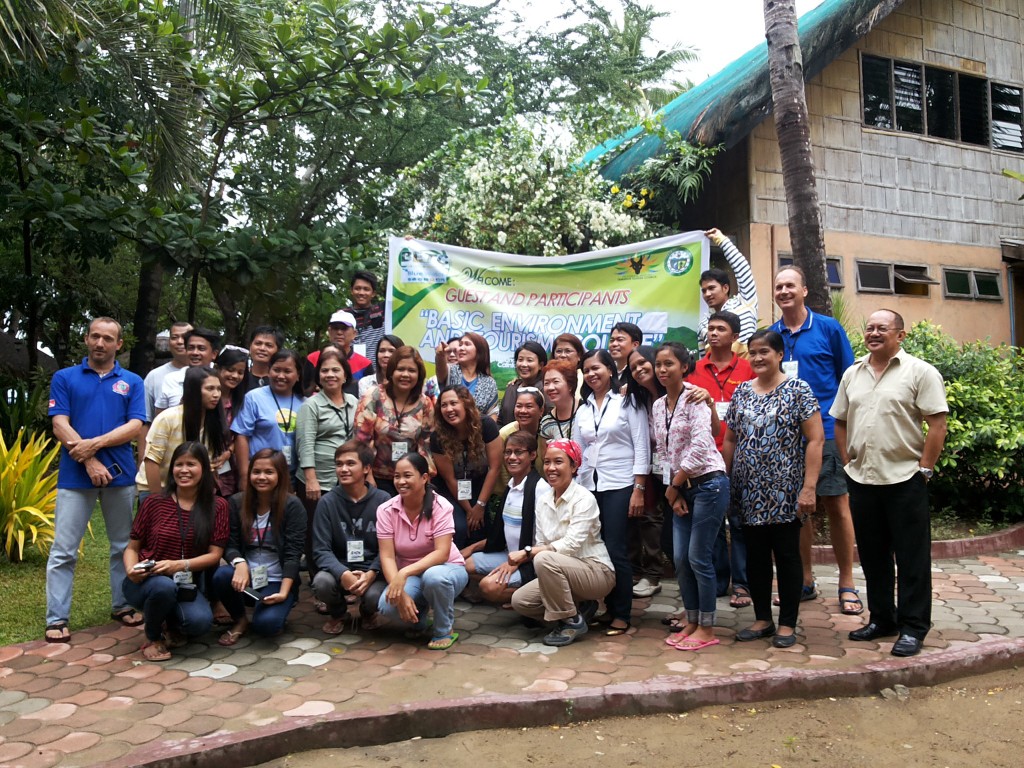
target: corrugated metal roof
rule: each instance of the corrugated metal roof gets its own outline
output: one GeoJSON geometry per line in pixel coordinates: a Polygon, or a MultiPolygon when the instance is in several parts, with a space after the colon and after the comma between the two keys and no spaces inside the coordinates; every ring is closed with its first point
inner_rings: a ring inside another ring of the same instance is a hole
{"type": "MultiPolygon", "coordinates": [[[[771,91],[768,66],[767,43],[763,42],[718,73],[679,96],[659,111],[664,125],[684,136],[689,142],[712,146],[721,144],[728,148],[736,144],[771,112],[771,91]]],[[[798,19],[806,80],[814,77],[837,56],[866,34],[904,0],[827,0],[798,19]]],[[[662,140],[651,133],[605,162],[601,169],[602,176],[619,180],[662,149],[662,140]]],[[[642,125],[593,149],[582,159],[584,165],[595,161],[645,132],[642,125]]]]}

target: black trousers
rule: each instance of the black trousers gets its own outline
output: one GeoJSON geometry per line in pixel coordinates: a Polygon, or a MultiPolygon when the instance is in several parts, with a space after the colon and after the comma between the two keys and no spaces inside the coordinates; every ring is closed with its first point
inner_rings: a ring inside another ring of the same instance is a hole
{"type": "Polygon", "coordinates": [[[747,579],[756,619],[760,621],[772,622],[772,563],[774,559],[780,603],[778,625],[796,629],[803,579],[802,561],[799,548],[801,524],[798,520],[786,523],[759,525],[743,525],[747,554],[747,579]]]}
{"type": "Polygon", "coordinates": [[[870,621],[885,627],[896,627],[903,633],[923,639],[931,628],[932,585],[931,576],[931,533],[927,483],[922,474],[918,473],[907,481],[892,485],[864,485],[848,479],[851,510],[859,556],[866,582],[870,621]]]}

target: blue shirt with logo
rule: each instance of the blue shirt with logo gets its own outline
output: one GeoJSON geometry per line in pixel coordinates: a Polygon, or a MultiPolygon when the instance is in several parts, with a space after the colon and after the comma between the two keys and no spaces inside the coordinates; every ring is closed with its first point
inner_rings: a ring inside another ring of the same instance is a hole
{"type": "Polygon", "coordinates": [[[807,317],[799,330],[793,334],[780,318],[771,328],[782,335],[785,347],[784,361],[798,361],[798,377],[809,384],[820,405],[825,438],[834,440],[834,418],[828,413],[834,400],[843,374],[854,362],[854,354],[846,333],[841,324],[829,316],[816,314],[808,308],[807,317]]]}
{"type": "MultiPolygon", "coordinates": [[[[139,376],[123,368],[115,361],[114,368],[108,373],[101,375],[91,368],[86,357],[80,365],[59,370],[52,376],[48,413],[51,417],[59,415],[67,416],[71,427],[84,439],[98,437],[126,424],[134,419],[144,423],[146,419],[144,384],[139,376]]],[[[102,449],[96,453],[96,457],[114,477],[109,485],[113,488],[134,485],[137,468],[133,447],[131,441],[120,445],[102,449]]],[[[58,475],[58,487],[71,489],[94,488],[84,465],[72,459],[67,449],[62,447],[58,475]]]]}

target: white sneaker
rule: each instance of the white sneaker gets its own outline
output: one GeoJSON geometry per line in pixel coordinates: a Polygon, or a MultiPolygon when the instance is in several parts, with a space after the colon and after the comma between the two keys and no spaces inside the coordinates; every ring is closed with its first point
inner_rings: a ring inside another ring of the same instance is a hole
{"type": "Polygon", "coordinates": [[[660,593],[662,589],[660,583],[653,583],[645,577],[640,579],[633,588],[633,596],[639,598],[646,598],[660,593]]]}

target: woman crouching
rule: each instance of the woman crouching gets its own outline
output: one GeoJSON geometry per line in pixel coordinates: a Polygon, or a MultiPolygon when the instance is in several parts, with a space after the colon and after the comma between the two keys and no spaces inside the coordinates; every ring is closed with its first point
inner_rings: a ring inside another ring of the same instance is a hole
{"type": "Polygon", "coordinates": [[[551,490],[539,494],[536,504],[534,544],[509,553],[509,563],[518,566],[531,560],[537,579],[516,590],[512,597],[513,609],[527,618],[556,623],[554,629],[543,638],[543,644],[556,647],[568,645],[588,630],[588,621],[597,610],[596,600],[605,597],[615,585],[615,572],[601,535],[600,513],[594,495],[574,481],[574,476],[582,460],[582,448],[572,440],[555,440],[548,443],[543,469],[551,490]]]}
{"type": "Polygon", "coordinates": [[[385,619],[403,622],[414,635],[428,630],[428,608],[434,612],[433,635],[427,647],[433,650],[447,650],[459,637],[454,630],[454,598],[469,584],[464,559],[454,544],[455,525],[452,504],[433,491],[427,461],[420,454],[409,452],[395,464],[394,482],[398,495],[377,509],[377,530],[381,570],[389,586],[379,601],[379,612],[385,619]]]}
{"type": "Polygon", "coordinates": [[[141,649],[147,661],[166,661],[172,657],[169,649],[186,644],[188,636],[199,636],[209,631],[213,620],[210,604],[198,587],[196,575],[218,565],[229,537],[228,501],[216,495],[216,484],[207,449],[197,441],[181,443],[173,452],[165,491],[146,497],[133,523],[129,543],[123,555],[127,575],[123,587],[128,603],[144,613],[146,641],[141,649]]]}

